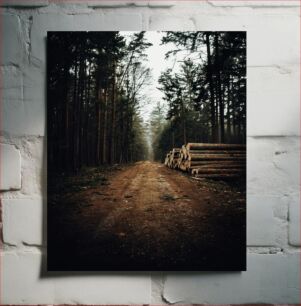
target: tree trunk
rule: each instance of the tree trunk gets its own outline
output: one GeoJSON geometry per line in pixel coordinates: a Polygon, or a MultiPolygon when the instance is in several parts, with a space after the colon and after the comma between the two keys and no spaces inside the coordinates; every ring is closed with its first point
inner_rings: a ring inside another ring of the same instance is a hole
{"type": "Polygon", "coordinates": [[[216,83],[218,96],[217,102],[219,110],[219,121],[218,119],[219,125],[219,142],[222,143],[224,142],[224,103],[222,98],[222,94],[221,73],[221,68],[219,54],[219,37],[217,33],[216,33],[214,38],[215,52],[215,65],[216,69],[217,85],[216,83]]]}
{"type": "Polygon", "coordinates": [[[102,163],[105,164],[107,163],[107,113],[108,115],[107,106],[107,87],[104,91],[103,107],[104,109],[103,134],[103,138],[102,155],[102,163]]]}
{"type": "Polygon", "coordinates": [[[214,88],[212,74],[212,63],[210,45],[210,35],[211,34],[207,33],[205,35],[206,39],[207,57],[207,76],[209,84],[210,98],[211,121],[211,133],[212,141],[215,142],[216,140],[216,129],[215,110],[215,109],[214,88]]]}
{"type": "Polygon", "coordinates": [[[112,94],[112,112],[111,125],[112,123],[111,130],[111,141],[110,158],[110,162],[113,164],[115,161],[115,132],[116,124],[115,120],[116,114],[115,116],[116,108],[116,74],[115,76],[116,68],[116,64],[114,61],[113,70],[113,75],[112,94]]]}

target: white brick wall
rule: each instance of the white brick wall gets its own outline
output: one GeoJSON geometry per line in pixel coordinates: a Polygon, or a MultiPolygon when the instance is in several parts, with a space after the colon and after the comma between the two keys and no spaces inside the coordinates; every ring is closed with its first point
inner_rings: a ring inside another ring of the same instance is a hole
{"type": "Polygon", "coordinates": [[[299,66],[288,64],[281,66],[276,65],[265,67],[252,66],[248,68],[248,86],[247,90],[248,102],[247,108],[248,114],[248,135],[297,135],[299,134],[300,124],[299,120],[300,98],[300,85],[299,66]],[[275,86],[276,82],[279,85],[275,86]],[[286,115],[283,116],[284,111],[286,115]]]}
{"type": "Polygon", "coordinates": [[[22,39],[20,18],[15,14],[7,13],[3,13],[5,14],[1,14],[1,20],[3,27],[5,30],[5,44],[2,44],[2,59],[1,61],[2,65],[7,65],[12,64],[17,65],[21,64],[24,58],[25,44],[22,39]]]}
{"type": "Polygon", "coordinates": [[[25,199],[2,199],[3,221],[4,225],[3,232],[3,239],[4,243],[20,247],[28,245],[37,245],[41,246],[43,243],[43,237],[45,237],[46,210],[44,205],[44,208],[42,199],[25,199]]]}
{"type": "Polygon", "coordinates": [[[300,157],[299,152],[300,148],[299,141],[299,137],[249,137],[247,147],[247,161],[248,193],[255,195],[281,195],[293,193],[299,191],[300,175],[298,169],[300,169],[300,157]]]}
{"type": "Polygon", "coordinates": [[[248,272],[228,273],[208,272],[177,275],[168,275],[165,281],[163,295],[166,300],[170,303],[208,303],[212,304],[239,303],[296,303],[299,299],[299,271],[295,268],[299,265],[300,254],[282,255],[266,255],[250,254],[248,257],[248,272]]]}
{"type": "Polygon", "coordinates": [[[36,250],[27,250],[16,252],[5,252],[2,259],[3,268],[1,269],[3,282],[2,288],[3,300],[6,304],[89,304],[109,303],[118,304],[124,303],[127,304],[141,304],[149,300],[150,292],[150,279],[148,274],[142,275],[131,273],[125,274],[111,273],[91,273],[87,274],[81,273],[62,274],[54,273],[47,277],[43,275],[42,269],[42,255],[40,251],[36,250]]]}
{"type": "Polygon", "coordinates": [[[6,0],[0,2],[2,7],[1,18],[4,30],[4,41],[1,45],[2,55],[0,70],[2,82],[2,106],[1,170],[2,210],[4,249],[1,253],[2,304],[11,304],[76,304],[203,303],[299,303],[300,241],[300,105],[300,32],[299,1],[120,1],[74,1],[66,3],[43,0],[6,0]],[[193,30],[247,30],[248,42],[248,210],[248,271],[241,273],[138,273],[102,273],[58,275],[46,275],[41,267],[46,244],[44,232],[45,220],[45,151],[45,36],[49,30],[193,30]]]}
{"type": "Polygon", "coordinates": [[[276,197],[264,196],[257,196],[249,195],[247,199],[248,206],[247,207],[247,242],[249,246],[275,246],[276,242],[276,236],[277,221],[274,216],[273,209],[274,205],[280,200],[280,205],[284,206],[280,199],[276,197]]]}

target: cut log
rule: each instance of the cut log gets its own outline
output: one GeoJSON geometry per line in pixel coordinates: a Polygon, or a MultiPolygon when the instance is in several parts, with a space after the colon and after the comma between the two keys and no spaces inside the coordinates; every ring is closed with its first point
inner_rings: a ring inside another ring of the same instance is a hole
{"type": "Polygon", "coordinates": [[[202,149],[206,150],[220,150],[218,149],[225,150],[241,150],[239,149],[245,150],[246,146],[247,145],[239,144],[218,144],[200,143],[189,143],[186,145],[186,149],[189,150],[198,150],[202,149]]]}
{"type": "Polygon", "coordinates": [[[242,155],[232,155],[234,156],[228,155],[218,154],[214,155],[210,154],[202,155],[201,154],[197,155],[189,156],[188,160],[191,161],[214,161],[216,160],[239,161],[237,160],[242,161],[246,159],[246,157],[242,155]]]}
{"type": "Polygon", "coordinates": [[[183,158],[181,155],[178,159],[177,164],[177,168],[179,168],[181,163],[182,163],[183,159],[183,158]]]}
{"type": "Polygon", "coordinates": [[[244,150],[206,150],[200,149],[202,150],[186,150],[187,154],[187,155],[202,154],[246,154],[246,151],[244,150]]]}
{"type": "Polygon", "coordinates": [[[184,162],[188,162],[192,165],[209,165],[207,166],[214,164],[222,165],[231,164],[240,164],[245,165],[245,161],[243,159],[242,161],[238,160],[216,160],[198,161],[191,161],[187,160],[184,162]]]}
{"type": "Polygon", "coordinates": [[[184,159],[186,159],[187,154],[187,150],[185,145],[183,145],[181,149],[184,159]]]}
{"type": "Polygon", "coordinates": [[[183,171],[187,171],[187,169],[185,165],[185,163],[181,163],[179,167],[179,169],[183,171]]]}
{"type": "Polygon", "coordinates": [[[227,179],[234,179],[242,178],[242,176],[238,174],[198,174],[191,178],[199,178],[216,179],[224,180],[227,179]]]}
{"type": "Polygon", "coordinates": [[[181,148],[174,148],[166,155],[165,164],[172,169],[177,169],[188,172],[200,179],[207,178],[217,179],[240,178],[244,177],[246,173],[246,146],[239,144],[219,144],[197,143],[189,143],[185,146],[184,144],[181,148]]]}
{"type": "Polygon", "coordinates": [[[178,165],[178,158],[173,158],[171,162],[171,165],[173,169],[177,169],[178,165]]]}
{"type": "Polygon", "coordinates": [[[243,154],[192,154],[194,155],[189,155],[188,160],[190,161],[194,161],[211,160],[245,160],[246,158],[247,157],[243,154]]]}
{"type": "Polygon", "coordinates": [[[242,175],[246,172],[242,169],[237,168],[229,169],[225,169],[219,168],[221,169],[212,168],[208,168],[206,169],[193,169],[191,170],[191,174],[227,174],[242,174],[242,175]]]}
{"type": "Polygon", "coordinates": [[[191,171],[193,169],[236,169],[234,168],[246,170],[246,166],[245,163],[237,164],[238,163],[229,164],[219,163],[215,163],[213,164],[195,165],[191,167],[191,171]]]}
{"type": "Polygon", "coordinates": [[[166,156],[164,163],[167,167],[169,163],[169,161],[170,153],[169,155],[169,152],[166,156]]]}
{"type": "Polygon", "coordinates": [[[241,177],[242,179],[241,175],[235,174],[199,174],[195,176],[190,177],[193,179],[198,181],[202,181],[204,179],[224,180],[240,179],[241,177]]]}

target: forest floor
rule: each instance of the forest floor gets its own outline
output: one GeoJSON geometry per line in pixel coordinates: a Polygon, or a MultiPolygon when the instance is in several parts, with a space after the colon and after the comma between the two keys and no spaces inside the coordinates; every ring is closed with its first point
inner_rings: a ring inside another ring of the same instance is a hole
{"type": "Polygon", "coordinates": [[[88,169],[76,177],[58,178],[50,182],[48,205],[48,270],[243,270],[245,266],[246,212],[246,203],[245,182],[236,183],[206,180],[196,181],[186,175],[158,163],[145,161],[129,165],[102,169],[96,168],[88,169]]]}

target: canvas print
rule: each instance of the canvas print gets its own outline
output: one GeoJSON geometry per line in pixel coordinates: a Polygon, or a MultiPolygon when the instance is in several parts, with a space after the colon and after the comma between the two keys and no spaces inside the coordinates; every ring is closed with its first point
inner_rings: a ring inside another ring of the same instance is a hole
{"type": "Polygon", "coordinates": [[[113,32],[47,32],[47,154],[48,163],[47,194],[48,204],[47,223],[47,264],[50,271],[246,271],[246,32],[136,32],[117,31],[113,32]]]}

